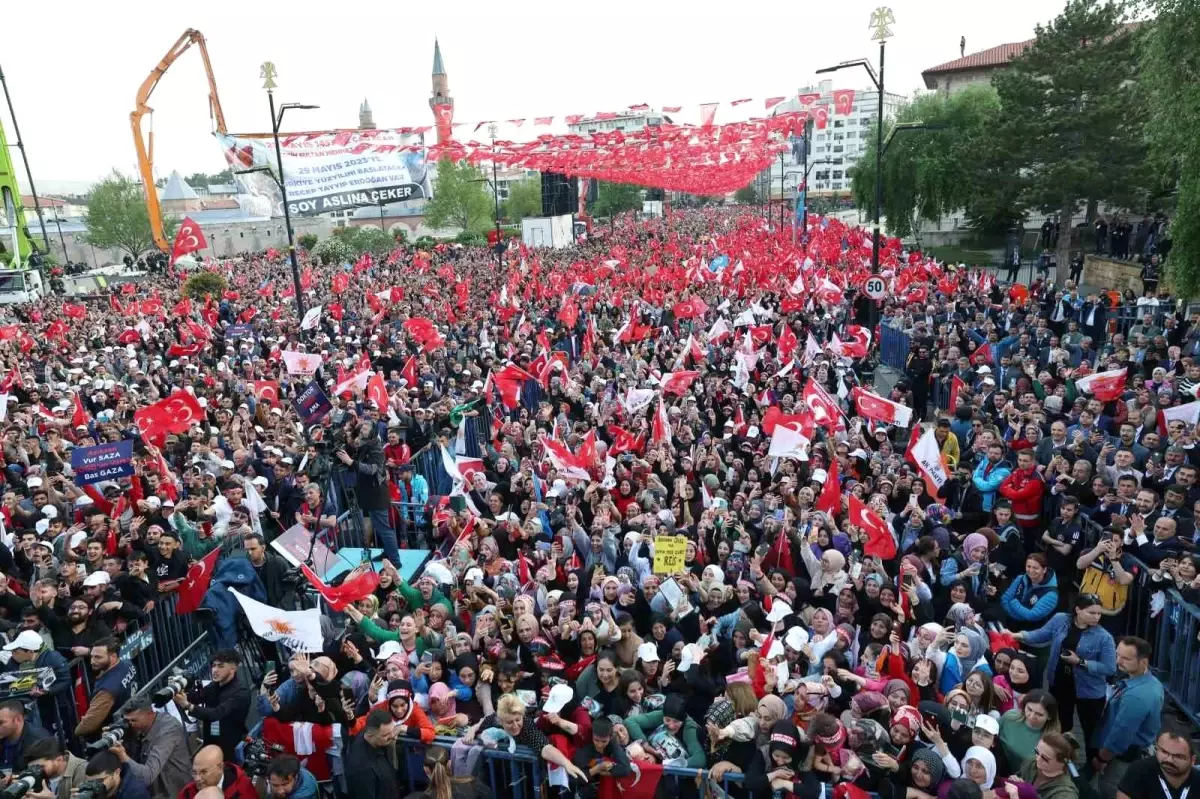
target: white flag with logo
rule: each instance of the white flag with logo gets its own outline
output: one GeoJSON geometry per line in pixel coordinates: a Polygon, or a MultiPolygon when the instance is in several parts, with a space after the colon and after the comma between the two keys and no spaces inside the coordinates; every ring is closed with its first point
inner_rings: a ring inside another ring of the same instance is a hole
{"type": "Polygon", "coordinates": [[[282,350],[281,355],[289,374],[299,376],[311,377],[322,364],[322,357],[318,354],[313,354],[286,350],[282,350]]]}
{"type": "Polygon", "coordinates": [[[656,395],[656,391],[652,389],[630,388],[627,392],[623,402],[628,413],[633,414],[640,411],[649,405],[656,395]]]}
{"type": "Polygon", "coordinates": [[[772,434],[770,448],[768,452],[768,457],[791,458],[802,461],[808,461],[809,439],[799,432],[783,424],[778,424],[772,434]]]}
{"type": "Polygon", "coordinates": [[[908,453],[911,460],[915,462],[925,479],[935,490],[940,489],[949,478],[941,459],[941,450],[936,439],[934,429],[929,429],[922,435],[908,453]]]}
{"type": "Polygon", "coordinates": [[[281,643],[289,649],[305,652],[320,652],[323,648],[323,639],[320,621],[321,615],[320,610],[315,608],[301,611],[284,611],[255,600],[240,593],[232,587],[228,589],[236,597],[254,632],[264,640],[281,643]]]}
{"type": "Polygon", "coordinates": [[[322,310],[322,306],[318,305],[308,310],[305,314],[301,323],[301,330],[315,329],[319,322],[322,310]]]}

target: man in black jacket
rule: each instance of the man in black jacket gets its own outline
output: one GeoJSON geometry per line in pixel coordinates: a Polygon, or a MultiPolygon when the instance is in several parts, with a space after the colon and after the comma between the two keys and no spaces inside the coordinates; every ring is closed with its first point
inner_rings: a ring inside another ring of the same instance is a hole
{"type": "Polygon", "coordinates": [[[237,650],[218,650],[211,659],[211,681],[208,685],[193,689],[185,695],[182,691],[173,698],[177,707],[200,722],[203,742],[207,745],[218,745],[221,749],[227,762],[236,762],[236,746],[243,741],[247,731],[247,717],[251,702],[250,688],[238,683],[237,673],[241,658],[237,650]]]}
{"type": "Polygon", "coordinates": [[[244,545],[247,557],[264,587],[267,595],[267,604],[279,608],[291,608],[290,598],[293,593],[284,580],[290,567],[283,558],[268,549],[262,535],[255,533],[244,536],[244,545]]]}
{"type": "Polygon", "coordinates": [[[356,799],[395,799],[399,794],[400,788],[397,769],[391,756],[392,746],[396,738],[396,726],[388,709],[374,709],[368,714],[363,732],[351,739],[347,747],[345,758],[348,794],[356,799]]]}
{"type": "Polygon", "coordinates": [[[360,422],[356,427],[354,440],[346,448],[337,450],[335,455],[342,464],[354,470],[357,478],[356,491],[358,503],[365,516],[369,518],[375,538],[375,544],[383,549],[385,558],[394,563],[399,563],[398,540],[390,519],[391,498],[388,483],[388,474],[382,443],[379,438],[377,426],[368,420],[360,422]]]}

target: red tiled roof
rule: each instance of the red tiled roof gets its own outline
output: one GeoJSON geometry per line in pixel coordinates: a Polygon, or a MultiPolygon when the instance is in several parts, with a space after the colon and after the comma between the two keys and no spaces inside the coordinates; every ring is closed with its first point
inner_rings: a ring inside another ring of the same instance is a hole
{"type": "Polygon", "coordinates": [[[923,75],[938,73],[1003,66],[1016,57],[1034,43],[1034,38],[1020,42],[1003,44],[978,52],[935,66],[923,71],[923,75]]]}
{"type": "MultiPolygon", "coordinates": [[[[37,199],[39,204],[43,207],[64,207],[67,203],[60,199],[48,197],[40,194],[37,199]]],[[[21,202],[24,207],[29,208],[34,208],[34,197],[31,195],[21,195],[21,202]]]]}

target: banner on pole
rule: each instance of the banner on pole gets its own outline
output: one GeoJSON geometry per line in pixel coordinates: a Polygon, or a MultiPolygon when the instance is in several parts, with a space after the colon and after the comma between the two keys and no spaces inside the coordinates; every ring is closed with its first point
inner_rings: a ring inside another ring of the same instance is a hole
{"type": "MultiPolygon", "coordinates": [[[[311,216],[332,211],[431,198],[434,167],[427,162],[425,149],[418,136],[382,130],[280,135],[280,147],[290,215],[311,216]]],[[[242,171],[265,167],[278,174],[273,140],[269,137],[217,135],[217,139],[233,169],[241,191],[237,202],[253,216],[283,217],[282,194],[271,173],[242,171]]]]}
{"type": "Polygon", "coordinates": [[[124,440],[116,442],[86,447],[75,448],[71,453],[72,469],[75,474],[74,481],[78,484],[88,484],[134,475],[134,469],[132,464],[133,440],[124,440]]]}

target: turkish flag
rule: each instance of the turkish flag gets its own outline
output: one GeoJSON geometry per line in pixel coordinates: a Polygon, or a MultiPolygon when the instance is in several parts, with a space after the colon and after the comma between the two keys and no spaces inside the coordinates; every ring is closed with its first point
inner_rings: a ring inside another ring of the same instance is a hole
{"type": "Polygon", "coordinates": [[[161,425],[167,433],[180,432],[188,429],[192,423],[200,421],[206,418],[204,412],[194,396],[182,390],[176,390],[166,398],[155,403],[142,410],[154,412],[161,421],[161,425]]]}
{"type": "Polygon", "coordinates": [[[125,314],[125,310],[120,304],[115,294],[109,294],[110,308],[115,314],[121,315],[125,314]]]}
{"type": "Polygon", "coordinates": [[[911,419],[912,412],[910,408],[859,388],[854,387],[852,394],[856,409],[859,415],[865,418],[897,425],[901,427],[907,427],[911,419]]]}
{"type": "Polygon", "coordinates": [[[782,331],[777,341],[777,349],[780,360],[786,362],[791,360],[793,354],[798,348],[798,338],[790,325],[784,323],[782,331]]]}
{"type": "Polygon", "coordinates": [[[1120,398],[1124,392],[1126,384],[1127,368],[1124,367],[1120,369],[1097,373],[1076,379],[1075,386],[1080,391],[1088,393],[1102,402],[1109,402],[1120,398]]]}
{"type": "Polygon", "coordinates": [[[276,406],[280,405],[280,387],[278,381],[266,380],[259,380],[253,382],[254,394],[258,400],[276,406]]]}
{"type": "Polygon", "coordinates": [[[125,295],[132,295],[136,294],[137,290],[137,284],[133,283],[126,283],[121,285],[121,293],[125,295]]]}
{"type": "Polygon", "coordinates": [[[179,316],[189,316],[191,312],[191,297],[185,297],[174,305],[173,310],[174,313],[179,316]]]}
{"type": "Polygon", "coordinates": [[[268,281],[261,286],[257,291],[257,295],[262,298],[269,298],[273,296],[274,292],[274,282],[268,281]]]}
{"type": "Polygon", "coordinates": [[[506,407],[512,409],[519,407],[522,388],[527,380],[537,380],[532,374],[512,364],[508,364],[498,372],[493,373],[492,380],[494,387],[499,391],[502,404],[506,407]]]}
{"type": "Polygon", "coordinates": [[[203,347],[202,343],[197,340],[192,343],[187,345],[179,344],[173,344],[168,348],[167,353],[168,357],[176,358],[184,356],[193,357],[199,354],[203,347]]]}
{"type": "Polygon", "coordinates": [[[118,343],[125,344],[136,343],[141,337],[139,332],[132,328],[126,328],[118,337],[118,343]]]}
{"type": "Polygon", "coordinates": [[[301,275],[301,291],[308,291],[312,288],[314,279],[311,267],[304,270],[301,275]]]}
{"type": "Polygon", "coordinates": [[[339,303],[330,303],[326,309],[330,316],[332,318],[337,321],[341,321],[344,316],[344,307],[339,303]]]}
{"type": "Polygon", "coordinates": [[[202,341],[208,341],[210,337],[210,331],[202,325],[192,320],[187,320],[185,324],[187,331],[196,339],[202,341]]]}
{"type": "Polygon", "coordinates": [[[849,115],[852,111],[853,104],[856,92],[852,89],[842,89],[832,91],[835,112],[840,115],[849,115]]]}
{"type": "Polygon", "coordinates": [[[10,341],[16,339],[20,333],[20,326],[17,324],[0,326],[0,341],[10,341]]]}
{"type": "Polygon", "coordinates": [[[161,300],[153,298],[139,302],[138,308],[143,315],[158,315],[163,312],[163,308],[161,300]]]}
{"type": "Polygon", "coordinates": [[[401,376],[406,382],[407,387],[412,387],[416,386],[418,378],[416,356],[410,356],[402,370],[401,376]]]}
{"type": "Polygon", "coordinates": [[[678,319],[682,319],[693,318],[699,315],[697,305],[691,300],[680,302],[675,304],[672,309],[674,316],[678,319]]]}
{"type": "Polygon", "coordinates": [[[202,231],[198,224],[189,217],[185,217],[178,230],[172,251],[170,262],[174,264],[177,259],[183,255],[203,249],[208,246],[202,231]]]}
{"type": "Polygon", "coordinates": [[[841,509],[840,496],[840,477],[838,471],[838,463],[835,457],[830,463],[825,482],[820,493],[816,498],[814,505],[815,509],[831,515],[838,515],[841,509]]]}
{"type": "Polygon", "coordinates": [[[836,429],[841,419],[841,411],[833,397],[810,377],[803,390],[802,399],[812,412],[817,424],[831,431],[836,429]]]}
{"type": "Polygon", "coordinates": [[[240,298],[240,293],[236,291],[232,290],[225,290],[222,295],[222,299],[231,302],[237,302],[240,298]]]}
{"type": "Polygon", "coordinates": [[[214,309],[206,308],[201,311],[201,315],[207,325],[211,328],[216,328],[219,323],[219,313],[214,309]]]}
{"type": "Polygon", "coordinates": [[[335,275],[332,279],[331,283],[331,287],[334,294],[339,294],[345,292],[349,284],[349,275],[343,272],[335,275]]]}
{"type": "Polygon", "coordinates": [[[818,130],[825,130],[828,124],[829,112],[829,106],[825,105],[820,105],[813,112],[815,121],[815,125],[818,130]]]}
{"type": "Polygon", "coordinates": [[[316,589],[335,612],[341,612],[350,604],[371,594],[378,588],[380,583],[379,574],[369,567],[358,567],[348,574],[339,586],[329,586],[322,581],[308,565],[301,565],[301,571],[312,586],[316,589]]]}
{"type": "Polygon", "coordinates": [[[175,614],[184,615],[193,612],[199,608],[209,587],[216,563],[220,556],[221,548],[216,548],[210,552],[202,559],[191,564],[184,581],[178,588],[178,598],[175,608],[175,614]]]}
{"type": "Polygon", "coordinates": [[[86,317],[87,313],[87,308],[83,305],[68,303],[64,303],[62,307],[63,314],[72,319],[82,319],[86,317]]]}
{"type": "Polygon", "coordinates": [[[76,428],[82,426],[86,426],[90,423],[91,419],[83,405],[80,393],[75,393],[74,398],[74,410],[71,421],[72,428],[76,428]]]}
{"type": "Polygon", "coordinates": [[[978,346],[976,350],[970,355],[968,359],[971,364],[976,366],[990,364],[993,362],[990,344],[986,343],[978,346]]]}
{"type": "Polygon", "coordinates": [[[947,410],[952,414],[956,411],[961,390],[967,389],[966,383],[957,375],[952,376],[948,406],[947,410]]]}
{"type": "Polygon", "coordinates": [[[764,346],[772,342],[774,338],[773,331],[773,325],[768,324],[757,326],[750,326],[749,331],[752,339],[757,347],[764,346]]]}
{"type": "Polygon", "coordinates": [[[614,438],[609,451],[611,455],[615,456],[625,452],[633,452],[640,453],[644,449],[645,439],[644,433],[636,436],[620,427],[609,423],[608,428],[614,438]]]}
{"type": "Polygon", "coordinates": [[[844,354],[854,358],[866,358],[871,340],[871,333],[867,328],[856,325],[846,325],[845,332],[848,338],[842,340],[842,349],[844,354]]]}
{"type": "Polygon", "coordinates": [[[578,307],[574,299],[570,298],[563,306],[558,315],[558,318],[569,330],[574,329],[578,321],[579,312],[578,307]]]}
{"type": "Polygon", "coordinates": [[[677,372],[664,373],[659,384],[664,395],[671,395],[682,396],[701,373],[698,371],[679,371],[677,372]]]}
{"type": "Polygon", "coordinates": [[[863,503],[855,494],[851,493],[849,497],[849,513],[847,521],[859,527],[867,537],[867,542],[864,547],[865,554],[879,557],[885,561],[889,560],[895,557],[897,550],[897,544],[891,531],[883,520],[863,503]]]}
{"type": "Polygon", "coordinates": [[[366,398],[370,401],[374,402],[377,409],[382,411],[388,407],[388,395],[386,386],[382,374],[376,372],[368,382],[366,392],[366,398]]]}
{"type": "Polygon", "coordinates": [[[803,311],[807,302],[803,299],[789,298],[783,298],[780,304],[780,313],[790,313],[803,311]]]}
{"type": "Polygon", "coordinates": [[[253,320],[258,313],[258,310],[253,305],[240,312],[239,319],[242,323],[248,323],[253,320]]]}

